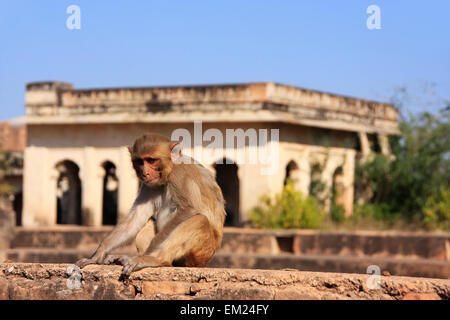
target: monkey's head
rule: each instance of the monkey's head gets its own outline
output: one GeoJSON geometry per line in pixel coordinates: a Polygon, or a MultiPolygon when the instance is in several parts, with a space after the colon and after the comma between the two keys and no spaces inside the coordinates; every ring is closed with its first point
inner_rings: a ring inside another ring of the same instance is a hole
{"type": "Polygon", "coordinates": [[[180,156],[182,151],[178,148],[174,148],[180,143],[171,141],[164,136],[152,133],[148,133],[138,138],[129,149],[131,156],[133,166],[140,181],[146,185],[151,187],[165,185],[172,170],[174,165],[172,159],[174,156],[174,152],[177,152],[176,156],[180,156]]]}

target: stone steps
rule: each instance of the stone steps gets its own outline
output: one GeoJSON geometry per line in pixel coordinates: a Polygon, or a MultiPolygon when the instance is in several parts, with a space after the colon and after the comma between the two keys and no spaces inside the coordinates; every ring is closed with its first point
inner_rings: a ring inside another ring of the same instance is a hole
{"type": "Polygon", "coordinates": [[[103,227],[97,228],[70,226],[59,226],[55,227],[49,227],[31,228],[17,227],[14,239],[11,243],[11,248],[52,248],[57,249],[62,248],[66,248],[70,249],[75,248],[82,248],[96,246],[112,229],[112,227],[103,227]]]}
{"type": "MultiPolygon", "coordinates": [[[[378,257],[361,257],[326,255],[305,255],[283,254],[275,255],[246,253],[246,254],[218,252],[208,264],[209,267],[220,268],[273,269],[293,269],[305,271],[335,272],[354,273],[365,274],[369,265],[375,265],[379,267],[381,272],[388,271],[390,275],[425,277],[432,278],[441,278],[446,279],[450,278],[450,264],[445,261],[440,261],[425,259],[405,259],[378,257]]],[[[43,263],[73,263],[79,259],[92,255],[95,249],[89,250],[67,249],[63,251],[46,248],[40,248],[34,249],[29,248],[25,249],[10,249],[8,253],[8,258],[12,261],[43,263]]],[[[132,255],[135,251],[121,249],[114,253],[132,255]]]]}
{"type": "Polygon", "coordinates": [[[282,254],[278,255],[250,254],[217,253],[207,266],[211,267],[234,268],[261,269],[294,269],[303,271],[336,272],[366,274],[369,266],[374,265],[379,267],[381,272],[392,275],[450,279],[450,264],[446,261],[440,261],[425,259],[419,259],[375,257],[364,256],[364,257],[325,255],[304,255],[282,254]]]}
{"type": "MultiPolygon", "coordinates": [[[[295,230],[270,231],[245,228],[225,228],[222,246],[208,265],[212,267],[271,269],[282,269],[287,268],[311,271],[334,272],[365,273],[369,265],[376,265],[393,275],[415,276],[441,278],[449,278],[450,254],[450,235],[406,232],[358,232],[295,230]]],[[[73,263],[79,259],[91,256],[102,239],[111,231],[113,227],[100,227],[59,226],[43,228],[17,228],[15,238],[7,254],[9,260],[16,262],[55,263],[73,263]]],[[[136,250],[133,244],[116,250],[116,253],[135,254],[136,250]]]]}
{"type": "MultiPolygon", "coordinates": [[[[254,253],[269,254],[292,253],[299,255],[325,255],[386,257],[428,259],[450,261],[450,234],[415,233],[411,232],[355,232],[296,230],[271,231],[245,228],[225,228],[221,251],[235,253],[254,253]]],[[[113,227],[90,227],[68,226],[58,226],[43,228],[17,228],[16,235],[11,244],[12,249],[25,248],[81,249],[95,248],[106,235],[111,231],[113,227]]]]}
{"type": "MultiPolygon", "coordinates": [[[[74,263],[78,260],[82,258],[90,257],[94,252],[96,248],[94,247],[92,248],[83,250],[79,249],[70,249],[58,250],[50,248],[29,248],[9,249],[7,252],[7,259],[11,261],[17,262],[34,263],[74,263]]],[[[136,253],[136,250],[132,250],[125,248],[120,248],[112,253],[119,254],[132,255],[136,253]]]]}

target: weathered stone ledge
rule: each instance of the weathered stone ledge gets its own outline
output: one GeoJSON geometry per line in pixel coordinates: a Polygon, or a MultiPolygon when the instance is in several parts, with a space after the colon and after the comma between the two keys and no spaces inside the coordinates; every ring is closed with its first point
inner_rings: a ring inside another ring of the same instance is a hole
{"type": "MultiPolygon", "coordinates": [[[[133,273],[129,279],[121,280],[121,267],[92,265],[82,269],[80,290],[70,289],[67,284],[70,276],[67,272],[69,264],[0,263],[0,299],[170,299],[341,299],[450,299],[450,280],[406,277],[380,276],[380,289],[368,289],[369,275],[334,273],[306,272],[294,270],[260,270],[238,269],[200,268],[149,268],[133,273]]],[[[76,285],[76,279],[72,284],[76,285]]]]}

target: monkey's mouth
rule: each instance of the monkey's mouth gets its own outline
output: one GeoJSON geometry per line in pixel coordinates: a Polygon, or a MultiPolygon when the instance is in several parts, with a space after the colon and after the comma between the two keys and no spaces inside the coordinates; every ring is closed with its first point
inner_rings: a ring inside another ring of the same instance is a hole
{"type": "Polygon", "coordinates": [[[161,178],[161,174],[158,175],[151,178],[148,178],[144,176],[141,176],[141,181],[147,185],[153,185],[157,184],[160,180],[161,178]]]}
{"type": "Polygon", "coordinates": [[[145,184],[150,185],[157,183],[159,181],[159,177],[154,177],[156,178],[152,178],[142,179],[142,180],[145,184]]]}

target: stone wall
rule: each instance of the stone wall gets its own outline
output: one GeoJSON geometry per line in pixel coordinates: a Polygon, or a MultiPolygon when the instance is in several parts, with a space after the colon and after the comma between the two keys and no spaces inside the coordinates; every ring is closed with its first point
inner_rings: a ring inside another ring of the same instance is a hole
{"type": "Polygon", "coordinates": [[[121,279],[121,266],[105,266],[91,265],[82,269],[79,283],[75,274],[68,269],[70,265],[34,264],[0,264],[0,299],[12,300],[17,299],[45,300],[62,299],[155,299],[207,300],[214,299],[246,300],[251,299],[274,300],[284,300],[288,299],[305,300],[330,299],[334,300],[363,299],[386,300],[417,299],[450,300],[450,280],[445,280],[384,276],[375,280],[368,275],[304,272],[293,270],[270,271],[264,270],[189,268],[148,268],[134,273],[127,279],[121,279]]]}
{"type": "Polygon", "coordinates": [[[8,123],[4,122],[0,124],[0,150],[4,151],[17,152],[22,152],[25,150],[26,144],[27,135],[26,128],[24,125],[13,126],[8,123]]]}

